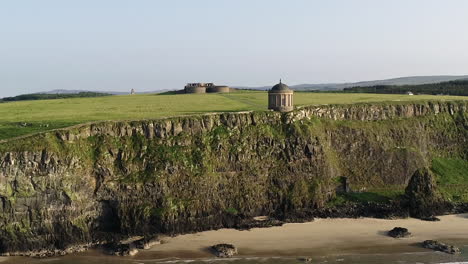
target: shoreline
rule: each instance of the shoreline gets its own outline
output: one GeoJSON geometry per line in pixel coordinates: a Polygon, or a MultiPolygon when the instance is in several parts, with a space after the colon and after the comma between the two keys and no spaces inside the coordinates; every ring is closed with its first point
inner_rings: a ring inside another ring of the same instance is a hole
{"type": "Polygon", "coordinates": [[[208,247],[220,243],[229,243],[235,245],[238,249],[239,254],[234,257],[282,257],[305,256],[321,256],[355,254],[383,254],[395,252],[402,253],[433,252],[422,247],[418,244],[427,239],[437,240],[462,246],[468,244],[468,214],[439,216],[440,222],[430,222],[412,218],[391,220],[385,219],[365,218],[351,219],[347,218],[329,219],[317,219],[311,222],[301,223],[292,223],[277,227],[261,228],[255,228],[248,230],[223,229],[169,237],[164,237],[162,245],[157,245],[148,250],[141,251],[135,258],[165,259],[169,258],[186,259],[201,259],[214,257],[208,247]],[[408,238],[397,239],[387,236],[387,232],[397,226],[408,228],[412,235],[408,238]]]}
{"type": "Polygon", "coordinates": [[[439,216],[440,222],[430,222],[412,218],[390,220],[386,219],[366,218],[335,218],[317,219],[311,222],[301,223],[289,223],[282,226],[263,228],[253,228],[249,230],[222,229],[168,237],[161,237],[162,244],[156,245],[146,250],[141,250],[136,256],[128,257],[109,256],[97,249],[91,249],[85,252],[69,254],[65,256],[40,259],[25,257],[0,257],[0,262],[5,264],[20,263],[36,264],[43,263],[112,263],[116,261],[120,263],[135,263],[135,261],[157,263],[190,262],[194,261],[209,262],[216,260],[227,260],[216,257],[210,250],[211,245],[222,243],[229,243],[235,245],[238,249],[238,254],[228,260],[250,260],[261,259],[265,260],[287,259],[296,261],[301,258],[311,258],[326,264],[329,260],[353,257],[379,256],[392,257],[403,254],[416,257],[433,256],[443,259],[456,258],[457,256],[425,249],[420,246],[421,242],[428,239],[437,240],[464,248],[466,252],[462,251],[462,261],[468,261],[468,214],[451,215],[439,216]],[[387,236],[387,232],[395,227],[406,227],[412,233],[411,237],[397,239],[387,236]]]}

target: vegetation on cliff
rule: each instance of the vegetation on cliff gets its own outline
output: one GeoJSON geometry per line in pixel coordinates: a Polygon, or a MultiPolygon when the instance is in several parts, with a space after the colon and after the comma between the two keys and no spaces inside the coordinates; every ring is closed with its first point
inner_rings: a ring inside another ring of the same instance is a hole
{"type": "Polygon", "coordinates": [[[456,202],[461,202],[468,203],[468,161],[459,157],[455,158],[439,158],[434,159],[432,163],[432,170],[436,176],[437,185],[445,199],[456,202]]]}
{"type": "Polygon", "coordinates": [[[287,221],[319,215],[340,215],[336,208],[345,208],[348,216],[390,216],[398,209],[397,216],[410,212],[406,207],[393,207],[392,203],[400,200],[408,183],[417,169],[432,166],[437,181],[444,178],[450,189],[441,184],[441,195],[466,197],[466,174],[454,172],[447,174],[437,172],[438,168],[452,167],[451,162],[461,169],[467,157],[467,102],[425,103],[312,106],[302,108],[287,114],[273,112],[227,113],[138,121],[104,122],[82,125],[0,143],[0,242],[0,249],[4,251],[25,250],[49,247],[61,248],[78,243],[102,241],[117,236],[162,233],[169,234],[239,226],[256,216],[265,215],[287,221]],[[350,192],[345,192],[343,186],[344,177],[349,185],[350,192]]]}

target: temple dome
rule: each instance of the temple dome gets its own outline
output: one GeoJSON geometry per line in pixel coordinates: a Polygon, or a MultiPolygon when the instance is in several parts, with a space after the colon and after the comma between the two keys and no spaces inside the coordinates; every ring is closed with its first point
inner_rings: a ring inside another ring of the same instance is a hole
{"type": "Polygon", "coordinates": [[[281,82],[281,81],[280,79],[280,83],[277,84],[272,87],[271,91],[291,91],[291,90],[288,85],[285,84],[281,82]]]}

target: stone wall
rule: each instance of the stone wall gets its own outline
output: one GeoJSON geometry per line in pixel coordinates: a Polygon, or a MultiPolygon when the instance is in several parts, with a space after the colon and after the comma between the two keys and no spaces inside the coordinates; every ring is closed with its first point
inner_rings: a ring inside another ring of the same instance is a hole
{"type": "Polygon", "coordinates": [[[207,89],[207,92],[210,93],[228,93],[230,92],[230,88],[227,86],[213,86],[215,87],[211,87],[207,89]]]}
{"type": "Polygon", "coordinates": [[[202,93],[206,93],[206,87],[185,87],[185,93],[195,93],[197,94],[202,93]]]}

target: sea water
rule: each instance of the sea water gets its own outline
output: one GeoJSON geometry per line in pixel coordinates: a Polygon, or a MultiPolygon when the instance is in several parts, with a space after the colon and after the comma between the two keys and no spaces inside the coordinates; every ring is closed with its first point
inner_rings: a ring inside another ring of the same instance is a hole
{"type": "MultiPolygon", "coordinates": [[[[255,264],[259,263],[264,264],[293,264],[306,263],[301,256],[295,257],[237,257],[229,259],[221,259],[215,258],[192,260],[182,260],[174,258],[170,259],[139,259],[138,256],[134,257],[114,257],[99,255],[90,256],[86,254],[80,255],[71,255],[62,257],[42,259],[36,259],[15,257],[4,259],[0,263],[5,264],[101,264],[201,264],[255,264]]],[[[397,253],[387,254],[364,254],[323,256],[319,257],[307,256],[311,258],[311,264],[349,264],[353,263],[360,264],[437,264],[441,263],[448,264],[468,264],[468,244],[462,248],[462,254],[458,255],[450,255],[445,253],[439,252],[397,253]]]]}

